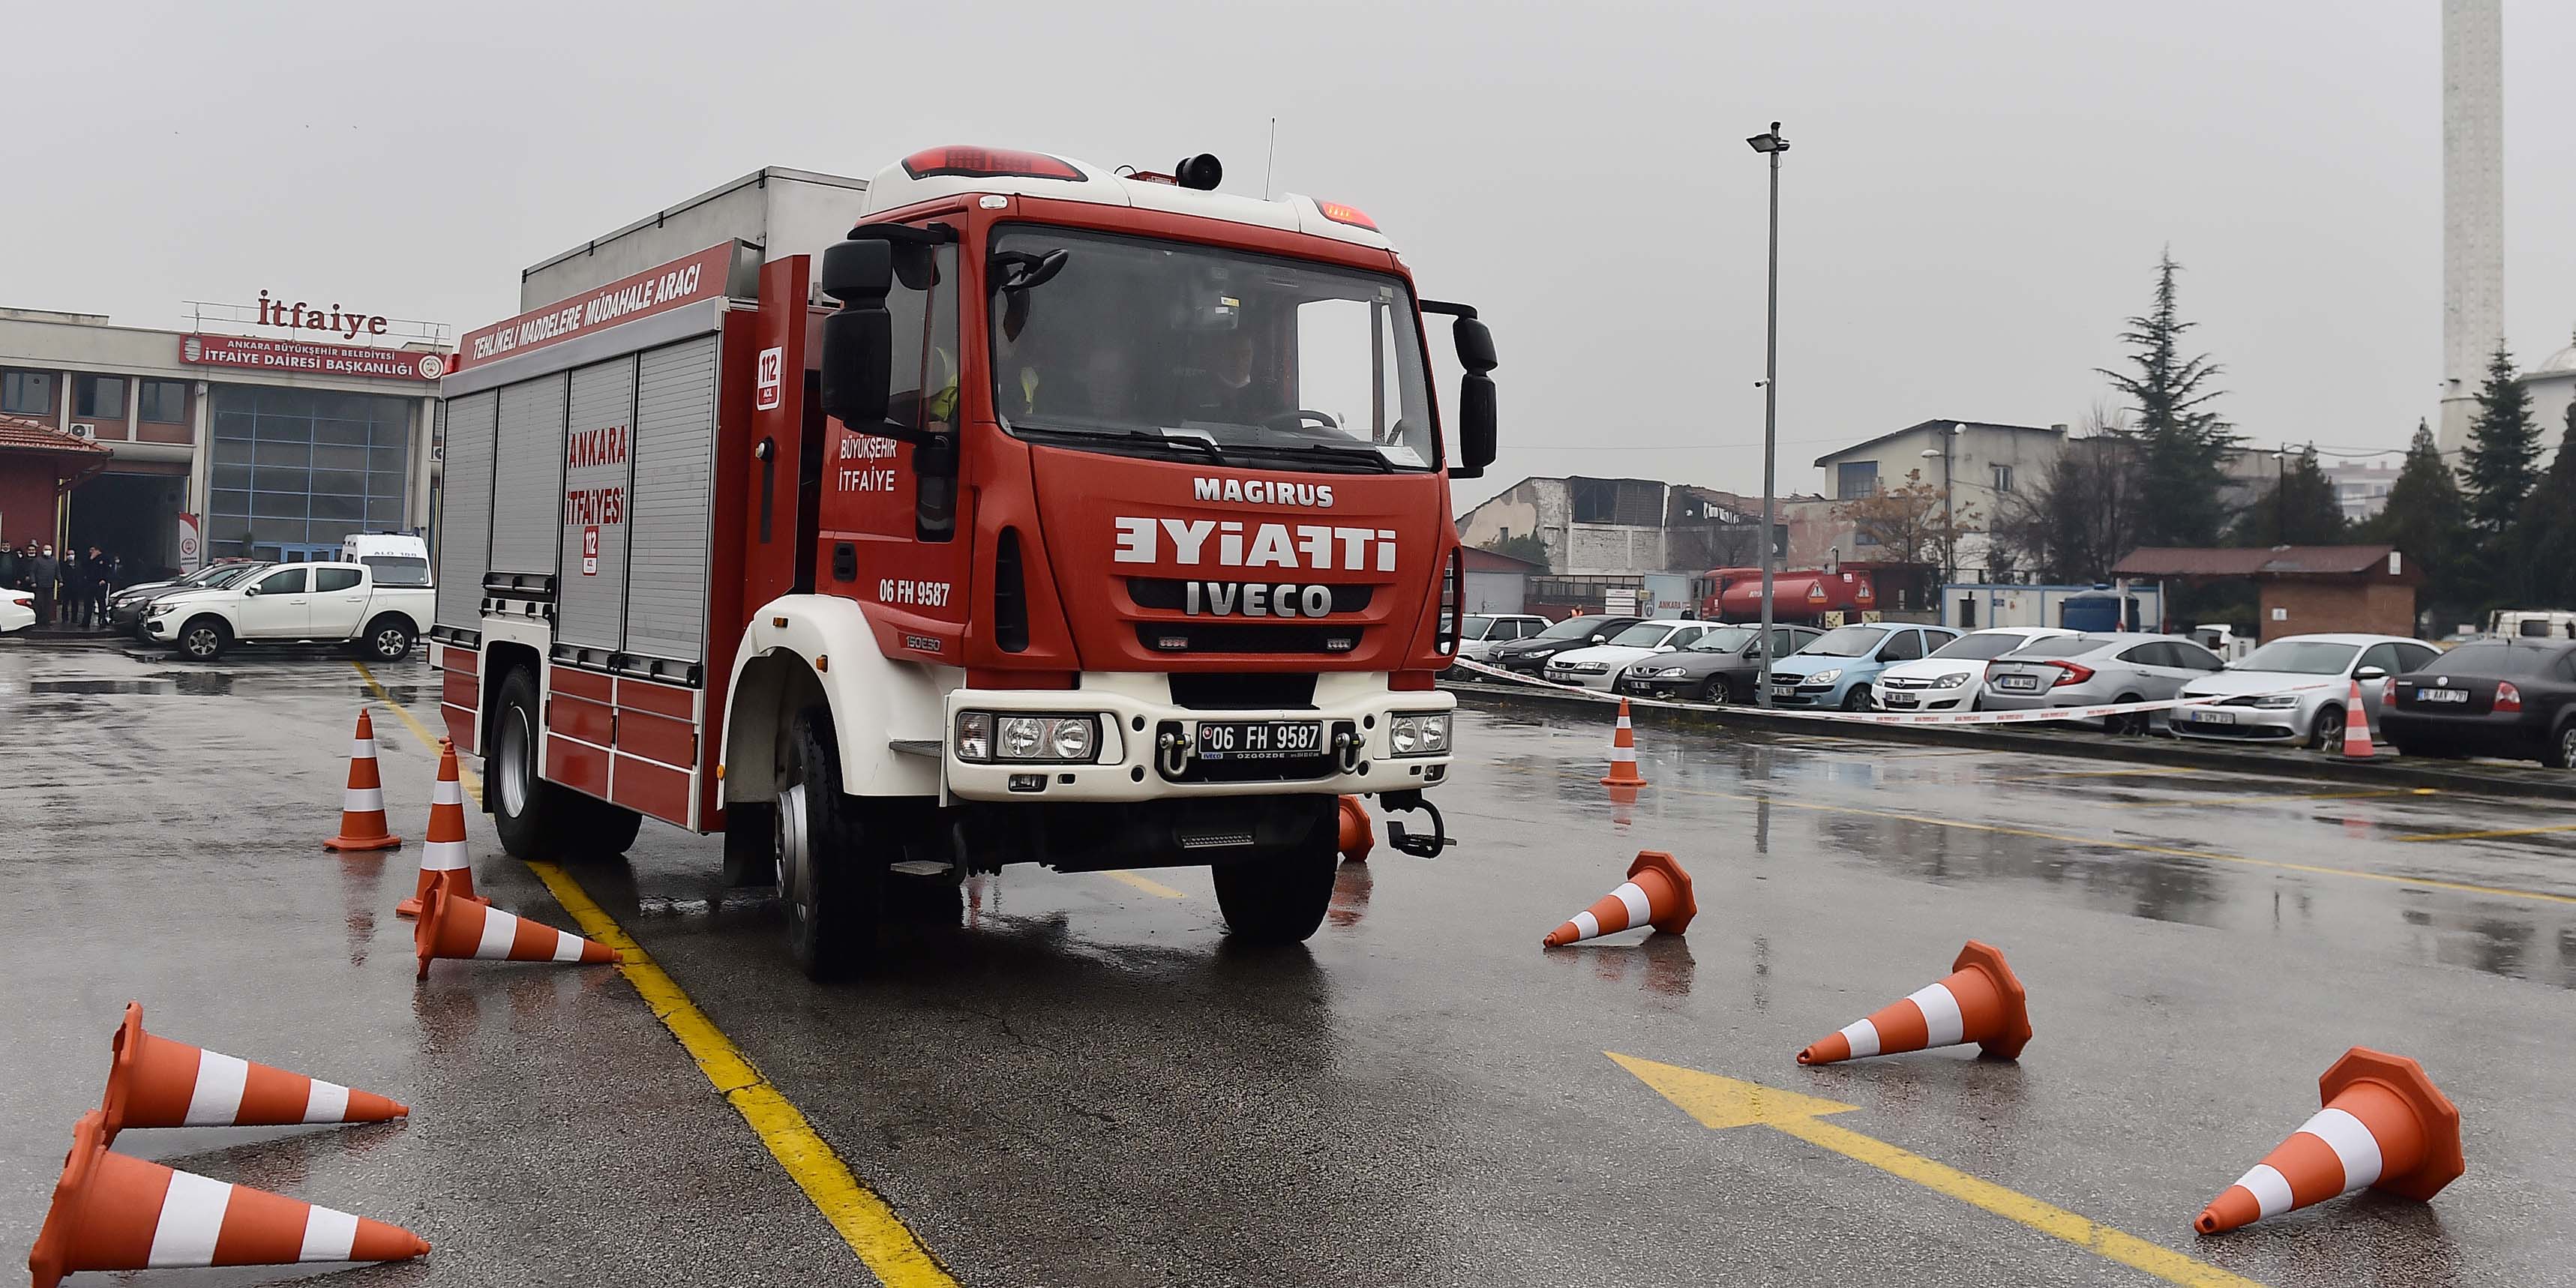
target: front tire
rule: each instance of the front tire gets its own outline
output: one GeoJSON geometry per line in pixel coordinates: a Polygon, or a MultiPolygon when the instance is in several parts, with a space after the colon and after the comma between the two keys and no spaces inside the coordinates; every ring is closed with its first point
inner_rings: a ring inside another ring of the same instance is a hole
{"type": "Polygon", "coordinates": [[[534,678],[527,669],[514,667],[502,679],[490,740],[487,773],[490,780],[489,803],[498,835],[507,853],[522,860],[559,858],[571,826],[572,801],[578,796],[540,778],[538,754],[540,724],[534,678]]]}
{"type": "Polygon", "coordinates": [[[1710,677],[1703,687],[1701,701],[1715,705],[1730,705],[1737,702],[1732,686],[1725,676],[1720,675],[1710,677]]]}
{"type": "Polygon", "coordinates": [[[179,652],[193,661],[209,663],[219,660],[232,643],[232,633],[222,619],[210,615],[188,620],[174,637],[174,644],[179,652]]]}
{"type": "Polygon", "coordinates": [[[2323,752],[2339,750],[2346,718],[2344,708],[2338,704],[2329,704],[2320,708],[2306,740],[2308,750],[2323,752]]]}
{"type": "Polygon", "coordinates": [[[1338,861],[1338,801],[1330,796],[1316,797],[1306,835],[1287,850],[1260,858],[1213,866],[1212,874],[1219,907],[1234,938],[1247,943],[1269,945],[1299,943],[1312,936],[1321,925],[1330,904],[1338,861]]]}
{"type": "Polygon", "coordinates": [[[777,885],[788,910],[788,944],[791,957],[809,978],[825,980],[843,976],[873,961],[887,868],[861,818],[863,802],[842,792],[836,738],[828,711],[809,706],[793,718],[772,818],[777,885]]]}
{"type": "Polygon", "coordinates": [[[1866,686],[1855,685],[1847,694],[1841,705],[1841,710],[1848,712],[1862,712],[1870,709],[1870,693],[1866,686]]]}

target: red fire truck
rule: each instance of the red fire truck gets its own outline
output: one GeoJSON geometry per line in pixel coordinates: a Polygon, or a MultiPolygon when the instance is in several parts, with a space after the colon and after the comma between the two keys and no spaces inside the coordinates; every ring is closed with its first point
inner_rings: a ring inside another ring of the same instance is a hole
{"type": "MultiPolygon", "coordinates": [[[[1374,794],[1388,811],[1426,810],[1428,834],[1390,824],[1390,841],[1415,854],[1451,844],[1423,794],[1449,772],[1452,698],[1432,682],[1453,655],[1461,572],[1447,479],[1476,476],[1494,455],[1493,347],[1473,308],[1417,299],[1405,266],[1366,215],[1338,203],[1221,194],[1215,157],[1191,157],[1165,176],[1016,151],[947,146],[914,153],[860,185],[812,246],[790,244],[787,221],[564,295],[466,337],[441,393],[444,472],[434,653],[452,740],[486,759],[487,802],[505,847],[520,857],[622,853],[646,816],[723,837],[727,879],[781,891],[794,958],[818,976],[865,963],[896,882],[950,882],[1019,861],[1070,871],[1209,864],[1231,933],[1256,942],[1305,939],[1324,916],[1336,862],[1336,795],[1374,794]],[[1454,445],[1443,443],[1422,315],[1447,315],[1462,375],[1454,445]]],[[[716,204],[663,214],[620,235],[621,267],[654,238],[705,238],[716,204]]]]}

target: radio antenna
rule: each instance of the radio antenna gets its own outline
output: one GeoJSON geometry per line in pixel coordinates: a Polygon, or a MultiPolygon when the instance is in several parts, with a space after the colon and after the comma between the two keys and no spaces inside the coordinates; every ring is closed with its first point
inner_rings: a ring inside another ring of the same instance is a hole
{"type": "Polygon", "coordinates": [[[1275,159],[1277,128],[1277,116],[1270,117],[1270,130],[1268,154],[1265,161],[1264,201],[1269,201],[1275,159]]]}

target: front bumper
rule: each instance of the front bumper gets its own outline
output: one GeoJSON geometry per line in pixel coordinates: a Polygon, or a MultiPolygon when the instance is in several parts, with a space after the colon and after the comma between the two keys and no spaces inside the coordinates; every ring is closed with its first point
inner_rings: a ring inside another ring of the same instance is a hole
{"type": "Polygon", "coordinates": [[[2298,708],[2262,708],[2219,703],[2196,707],[2178,708],[2169,713],[2169,727],[2176,736],[2239,741],[2279,741],[2303,738],[2313,715],[2298,708]]]}
{"type": "Polygon", "coordinates": [[[173,638],[180,616],[174,613],[157,618],[146,618],[140,629],[144,637],[153,641],[168,642],[173,638]]]}
{"type": "Polygon", "coordinates": [[[1943,688],[1892,688],[1882,684],[1873,684],[1872,695],[1880,709],[1897,712],[1960,711],[1972,708],[1976,688],[1966,685],[1943,688]]]}
{"type": "Polygon", "coordinates": [[[1839,708],[1852,682],[1839,680],[1831,684],[1818,685],[1801,683],[1793,685],[1780,683],[1781,677],[1775,676],[1770,693],[1771,704],[1776,707],[1797,708],[1839,708]]]}
{"type": "Polygon", "coordinates": [[[1142,673],[1086,673],[1081,688],[1066,690],[959,689],[946,695],[940,756],[945,794],[953,799],[1001,802],[1116,802],[1271,795],[1376,793],[1429,788],[1446,780],[1455,752],[1447,754],[1397,757],[1389,747],[1392,715],[1455,711],[1455,695],[1442,691],[1395,692],[1380,673],[1329,673],[1319,676],[1312,706],[1297,708],[1199,709],[1174,704],[1162,676],[1142,673]],[[959,713],[970,710],[1047,715],[1099,715],[1102,741],[1094,763],[976,762],[959,758],[955,740],[959,713]],[[1215,722],[1320,721],[1326,738],[1324,756],[1285,760],[1252,771],[1276,776],[1218,779],[1195,756],[1199,724],[1215,722]],[[1335,734],[1348,733],[1358,745],[1345,755],[1334,752],[1335,734]]]}
{"type": "Polygon", "coordinates": [[[1575,686],[1597,691],[1609,691],[1619,673],[1612,672],[1582,673],[1562,671],[1551,668],[1544,672],[1543,678],[1550,683],[1575,686]]]}

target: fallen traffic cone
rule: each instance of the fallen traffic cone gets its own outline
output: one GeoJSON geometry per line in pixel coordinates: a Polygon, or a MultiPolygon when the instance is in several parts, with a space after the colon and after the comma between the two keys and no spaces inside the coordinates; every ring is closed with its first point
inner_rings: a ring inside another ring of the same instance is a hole
{"type": "Polygon", "coordinates": [[[1370,816],[1358,797],[1344,794],[1339,799],[1339,831],[1337,848],[1346,862],[1365,862],[1374,845],[1370,816]]]}
{"type": "Polygon", "coordinates": [[[1628,881],[1543,937],[1543,947],[1554,948],[1646,925],[1666,934],[1682,934],[1697,912],[1689,876],[1668,852],[1641,851],[1627,872],[1628,881]]]}
{"type": "Polygon", "coordinates": [[[2426,1202],[2464,1171],[2458,1110],[2434,1085],[2414,1060],[2355,1046],[2320,1077],[2321,1110],[2204,1209],[2193,1223],[2199,1234],[2214,1234],[2367,1187],[2426,1202]]]}
{"type": "Polygon", "coordinates": [[[399,848],[403,842],[388,831],[370,714],[363,707],[358,715],[344,796],[343,815],[338,834],[324,843],[327,851],[368,851],[399,848]]]}
{"type": "Polygon", "coordinates": [[[2025,991],[1996,948],[1971,939],[1954,962],[1952,974],[1801,1050],[1795,1058],[1801,1066],[1975,1042],[1982,1046],[1984,1055],[2015,1060],[2032,1035],[2027,1013],[2025,991]]]}
{"type": "Polygon", "coordinates": [[[129,1001],[112,1045],[114,1052],[101,1111],[105,1139],[112,1140],[122,1129],[194,1126],[256,1126],[384,1121],[409,1115],[406,1106],[377,1095],[153,1035],[143,1030],[141,1004],[129,1001]]]}
{"type": "Polygon", "coordinates": [[[1608,775],[1598,781],[1604,786],[1644,786],[1648,783],[1639,773],[1636,762],[1633,726],[1631,721],[1629,701],[1623,697],[1620,702],[1612,747],[1608,775]]]}
{"type": "Polygon", "coordinates": [[[2375,756],[2375,748],[2370,735],[2368,715],[2358,680],[2351,683],[2348,701],[2345,710],[2345,725],[2342,753],[2346,758],[2371,758],[2375,756]]]}
{"type": "Polygon", "coordinates": [[[53,1288],[73,1271],[401,1260],[427,1254],[430,1245],[407,1230],[245,1186],[238,1186],[109,1151],[101,1113],[83,1115],[51,1204],[28,1260],[35,1288],[53,1288]]]}
{"type": "Polygon", "coordinates": [[[397,916],[416,917],[433,880],[443,873],[451,879],[450,897],[488,904],[489,900],[475,895],[465,830],[464,801],[453,744],[443,743],[439,774],[433,789],[430,816],[420,862],[415,894],[397,904],[397,916]]]}
{"type": "Polygon", "coordinates": [[[593,964],[619,962],[620,954],[604,945],[477,902],[451,896],[448,883],[453,874],[442,872],[431,881],[415,930],[415,945],[419,963],[416,979],[425,979],[433,959],[533,961],[593,964]]]}

